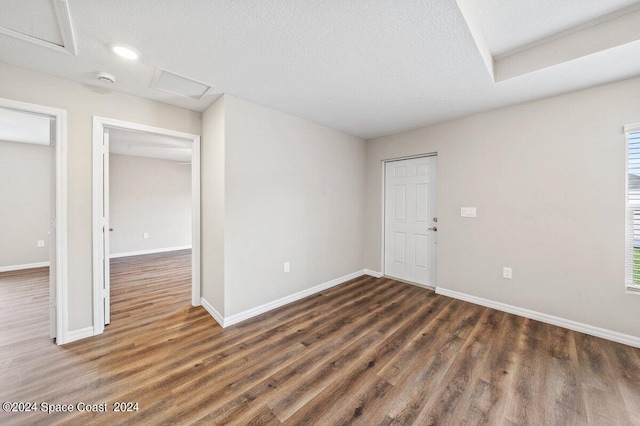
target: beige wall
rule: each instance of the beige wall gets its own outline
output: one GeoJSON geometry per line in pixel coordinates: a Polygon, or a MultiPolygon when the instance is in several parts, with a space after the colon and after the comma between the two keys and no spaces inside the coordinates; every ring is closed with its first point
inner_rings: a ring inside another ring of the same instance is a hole
{"type": "MultiPolygon", "coordinates": [[[[203,294],[206,299],[220,293],[220,279],[224,280],[224,311],[218,311],[227,317],[360,270],[363,264],[363,226],[365,146],[362,139],[227,95],[204,113],[203,136],[205,142],[203,156],[204,171],[219,152],[224,154],[224,174],[218,164],[218,172],[211,170],[209,176],[203,176],[203,215],[216,215],[217,229],[203,232],[203,255],[204,266],[215,254],[216,236],[224,234],[224,275],[213,279],[213,271],[203,270],[203,294]],[[291,273],[283,273],[283,263],[290,262],[291,273]],[[217,213],[204,211],[208,205],[217,208],[217,213]],[[216,149],[209,143],[217,139],[216,149]]],[[[211,222],[205,227],[213,227],[215,223],[211,222]]]]}
{"type": "Polygon", "coordinates": [[[50,172],[51,151],[49,146],[21,143],[0,141],[0,221],[3,225],[0,234],[0,267],[23,265],[49,261],[50,186],[51,179],[50,172]],[[37,240],[45,240],[45,247],[41,248],[37,247],[37,240]]]}
{"type": "Polygon", "coordinates": [[[224,227],[225,211],[225,102],[226,96],[222,96],[203,113],[202,133],[203,137],[201,152],[201,217],[202,289],[201,294],[221,315],[225,315],[224,304],[225,291],[224,286],[224,257],[225,231],[224,227]]]}
{"type": "Polygon", "coordinates": [[[639,317],[640,297],[624,293],[625,138],[622,125],[640,122],[640,78],[621,82],[460,119],[404,133],[372,140],[367,142],[366,268],[381,271],[381,160],[390,158],[437,152],[439,157],[438,286],[448,289],[640,337],[639,317]],[[460,218],[460,207],[477,207],[478,218],[460,218]],[[501,277],[503,265],[513,267],[513,280],[506,280],[501,277]]]}
{"type": "Polygon", "coordinates": [[[365,144],[363,140],[332,129],[230,96],[225,96],[226,171],[225,224],[225,316],[232,315],[363,269],[363,223],[365,160],[365,144]],[[283,273],[284,261],[290,261],[291,273],[283,273]]]}
{"type": "Polygon", "coordinates": [[[93,115],[106,117],[197,134],[201,132],[201,113],[117,92],[99,88],[6,64],[0,62],[0,97],[64,109],[67,111],[68,131],[68,180],[67,184],[68,198],[68,229],[69,329],[73,331],[92,325],[92,125],[93,115]]]}
{"type": "Polygon", "coordinates": [[[110,201],[110,227],[114,229],[110,236],[110,254],[118,254],[158,249],[191,246],[191,165],[175,161],[110,154],[110,201]],[[148,233],[149,238],[143,239],[143,233],[148,233]]]}

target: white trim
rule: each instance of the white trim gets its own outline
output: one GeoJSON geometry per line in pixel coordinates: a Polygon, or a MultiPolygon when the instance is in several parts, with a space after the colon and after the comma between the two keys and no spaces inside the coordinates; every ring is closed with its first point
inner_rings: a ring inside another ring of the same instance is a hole
{"type": "Polygon", "coordinates": [[[498,302],[439,287],[436,287],[436,293],[445,296],[465,301],[482,306],[517,315],[527,318],[558,326],[590,335],[635,347],[640,348],[640,337],[634,336],[613,331],[566,319],[498,302]]]}
{"type": "Polygon", "coordinates": [[[627,284],[625,293],[628,294],[630,294],[636,296],[640,296],[640,289],[636,287],[639,287],[637,286],[632,286],[628,285],[627,284]]]}
{"type": "Polygon", "coordinates": [[[86,338],[95,335],[94,330],[94,328],[90,326],[91,327],[86,327],[84,328],[71,331],[68,332],[67,337],[67,343],[86,338]]]}
{"type": "Polygon", "coordinates": [[[56,168],[55,172],[56,178],[56,219],[55,223],[56,233],[56,292],[55,296],[56,318],[56,344],[63,344],[67,342],[68,306],[68,281],[67,258],[68,241],[67,226],[67,118],[65,110],[38,105],[4,98],[0,98],[0,107],[55,117],[55,158],[56,168]]]}
{"type": "Polygon", "coordinates": [[[201,268],[200,264],[201,260],[201,187],[201,165],[200,161],[201,155],[201,140],[200,136],[195,136],[192,145],[192,159],[191,163],[192,179],[192,205],[191,210],[192,216],[191,220],[192,226],[192,239],[191,243],[192,253],[192,300],[191,302],[193,306],[199,306],[201,298],[201,268]]]}
{"type": "Polygon", "coordinates": [[[68,0],[54,0],[52,1],[58,22],[60,31],[63,41],[65,51],[77,57],[78,53],[75,37],[71,20],[71,16],[69,7],[68,0]]]}
{"type": "Polygon", "coordinates": [[[46,262],[40,262],[27,264],[13,265],[6,266],[0,267],[0,272],[6,272],[23,270],[35,268],[48,267],[50,263],[49,261],[44,261],[46,262]]]}
{"type": "Polygon", "coordinates": [[[385,237],[386,205],[385,207],[386,199],[386,162],[394,160],[381,160],[381,176],[382,174],[381,183],[381,224],[380,222],[381,229],[380,266],[383,277],[385,273],[385,247],[386,241],[385,237]]]}
{"type": "Polygon", "coordinates": [[[634,132],[640,131],[640,123],[636,123],[632,124],[628,124],[623,127],[623,131],[626,135],[627,134],[634,132]]]}
{"type": "MultiPolygon", "coordinates": [[[[438,156],[438,151],[430,153],[412,155],[401,157],[395,157],[381,160],[381,173],[382,177],[381,180],[381,224],[380,222],[381,230],[381,251],[380,255],[381,267],[381,276],[385,276],[385,234],[386,186],[386,164],[389,162],[401,161],[405,160],[438,156]]],[[[423,285],[421,287],[432,289],[435,287],[423,285]]],[[[436,276],[436,285],[437,283],[437,274],[436,276]]]]}
{"type": "Polygon", "coordinates": [[[139,251],[125,252],[114,254],[110,254],[110,259],[120,258],[125,257],[143,255],[160,253],[176,251],[191,249],[193,246],[180,246],[176,247],[172,247],[153,249],[143,250],[139,251]]]}
{"type": "Polygon", "coordinates": [[[201,299],[201,305],[214,319],[220,326],[224,328],[225,327],[224,323],[224,319],[223,315],[218,312],[203,296],[201,299]]]}
{"type": "Polygon", "coordinates": [[[380,272],[367,269],[364,269],[364,274],[377,278],[379,278],[383,277],[384,273],[380,271],[380,272]]]}
{"type": "Polygon", "coordinates": [[[75,39],[74,33],[71,22],[71,18],[69,9],[68,0],[52,0],[52,2],[58,25],[63,41],[63,46],[22,33],[4,27],[0,27],[0,33],[17,39],[48,48],[57,52],[71,54],[75,56],[78,54],[75,39]]]}
{"type": "Polygon", "coordinates": [[[103,195],[102,139],[105,127],[136,131],[174,137],[192,142],[192,299],[192,306],[199,306],[201,297],[201,270],[200,219],[200,135],[193,134],[126,121],[97,116],[93,116],[93,322],[96,335],[104,332],[104,305],[102,301],[103,275],[101,266],[103,257],[101,203],[103,195]]]}
{"type": "Polygon", "coordinates": [[[360,270],[349,274],[307,289],[262,305],[258,306],[228,317],[224,317],[219,313],[202,297],[202,305],[214,318],[223,328],[233,325],[264,313],[309,296],[325,290],[361,276],[366,275],[364,270],[360,270]]]}
{"type": "Polygon", "coordinates": [[[104,309],[101,296],[103,291],[104,281],[103,258],[104,244],[103,246],[102,222],[103,178],[103,137],[104,127],[99,123],[94,115],[93,122],[93,141],[92,164],[92,204],[93,228],[92,232],[93,238],[92,257],[93,293],[92,299],[93,305],[93,326],[95,334],[101,334],[104,330],[104,309]]]}
{"type": "Polygon", "coordinates": [[[212,93],[215,87],[214,86],[174,72],[164,69],[160,67],[157,67],[149,87],[153,89],[159,90],[169,94],[181,96],[187,98],[198,100],[201,100],[212,93]],[[200,84],[207,86],[208,88],[201,96],[197,97],[192,96],[158,87],[157,84],[163,72],[194,82],[200,84]]]}

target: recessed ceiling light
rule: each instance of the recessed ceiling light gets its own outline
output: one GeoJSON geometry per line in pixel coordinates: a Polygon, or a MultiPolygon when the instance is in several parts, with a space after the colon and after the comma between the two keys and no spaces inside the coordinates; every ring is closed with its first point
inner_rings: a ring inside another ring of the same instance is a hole
{"type": "Polygon", "coordinates": [[[112,46],[112,51],[118,55],[126,59],[133,60],[134,60],[138,59],[139,55],[134,49],[121,45],[117,45],[117,44],[112,46]]]}

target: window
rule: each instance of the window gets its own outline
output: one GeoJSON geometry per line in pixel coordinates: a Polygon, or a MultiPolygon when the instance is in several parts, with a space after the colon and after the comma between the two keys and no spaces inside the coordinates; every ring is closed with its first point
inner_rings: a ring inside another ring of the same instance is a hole
{"type": "Polygon", "coordinates": [[[625,127],[625,131],[627,134],[627,189],[626,228],[625,281],[627,290],[640,293],[640,126],[634,125],[625,127]]]}

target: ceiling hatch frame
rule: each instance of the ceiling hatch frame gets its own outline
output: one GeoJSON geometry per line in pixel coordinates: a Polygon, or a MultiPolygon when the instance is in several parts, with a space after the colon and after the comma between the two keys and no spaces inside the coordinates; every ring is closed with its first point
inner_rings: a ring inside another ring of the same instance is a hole
{"type": "Polygon", "coordinates": [[[77,46],[71,20],[71,16],[69,7],[68,0],[50,0],[53,6],[55,13],[57,22],[63,42],[63,46],[16,31],[0,26],[0,34],[2,34],[50,49],[62,53],[70,54],[76,56],[78,55],[77,46]]]}
{"type": "Polygon", "coordinates": [[[208,95],[212,94],[215,88],[215,86],[199,81],[160,67],[157,67],[149,87],[155,89],[171,94],[198,100],[202,100],[208,95]],[[207,89],[197,96],[163,87],[159,85],[161,78],[163,74],[189,84],[195,84],[207,87],[207,89]]]}

